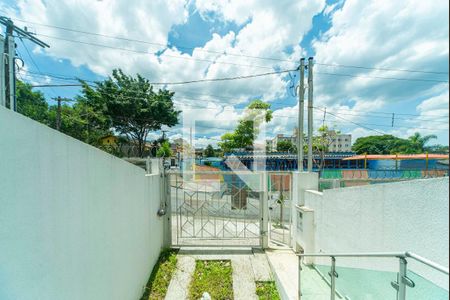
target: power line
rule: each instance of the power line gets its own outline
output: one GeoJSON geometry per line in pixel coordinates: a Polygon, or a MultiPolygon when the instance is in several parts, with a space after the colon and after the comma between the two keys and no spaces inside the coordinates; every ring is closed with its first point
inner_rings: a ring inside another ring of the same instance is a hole
{"type": "MultiPolygon", "coordinates": [[[[239,76],[219,78],[202,79],[185,81],[175,82],[149,82],[149,84],[154,85],[180,85],[196,83],[209,82],[230,81],[235,80],[246,79],[266,76],[273,75],[281,74],[293,71],[294,70],[281,70],[283,71],[278,71],[256,74],[239,76]]],[[[44,84],[42,85],[32,85],[31,87],[65,87],[84,86],[80,84],[44,84]]],[[[87,85],[94,87],[93,85],[87,85]]]]}
{"type": "Polygon", "coordinates": [[[353,75],[353,74],[334,73],[322,72],[314,72],[317,74],[328,75],[333,76],[350,77],[363,78],[378,79],[387,80],[406,81],[425,82],[446,83],[448,84],[448,81],[438,80],[433,79],[405,78],[390,77],[374,76],[353,75]]]}
{"type": "MultiPolygon", "coordinates": [[[[370,117],[391,119],[391,116],[383,116],[371,115],[374,114],[379,114],[392,115],[392,112],[368,112],[364,111],[364,114],[370,117]]],[[[221,100],[211,99],[202,99],[196,98],[183,97],[178,99],[192,100],[195,101],[204,101],[218,103],[222,104],[221,100]]],[[[76,86],[83,86],[80,84],[59,84],[55,86],[63,86],[67,87],[76,86]]],[[[441,123],[447,123],[444,121],[433,120],[425,119],[415,119],[421,121],[427,121],[441,123]]],[[[220,96],[191,92],[192,94],[196,94],[204,96],[213,97],[215,98],[220,96]]],[[[425,116],[423,115],[419,115],[399,113],[395,113],[396,115],[419,116],[425,116]]],[[[269,104],[285,104],[284,100],[281,102],[273,101],[269,104]]],[[[362,115],[344,113],[340,112],[341,115],[360,116],[362,115]]],[[[73,78],[74,79],[69,78],[55,77],[64,80],[80,80],[73,78]]],[[[269,74],[268,72],[263,74],[251,75],[246,77],[260,76],[269,74]]],[[[46,87],[50,85],[36,85],[32,87],[46,87]]],[[[227,80],[238,79],[243,78],[242,75],[241,77],[231,78],[227,78],[227,80]]],[[[430,115],[430,117],[449,117],[447,116],[430,115]]],[[[397,120],[408,120],[410,119],[396,117],[397,120]]],[[[344,109],[338,109],[339,110],[357,111],[356,110],[344,109]]],[[[231,97],[221,97],[227,99],[234,99],[231,97]]],[[[282,108],[289,107],[287,106],[283,106],[278,109],[282,108]]],[[[200,107],[198,108],[209,109],[205,107],[200,107]]],[[[45,74],[39,74],[45,77],[45,74]]],[[[213,79],[216,80],[224,80],[222,79],[213,79]]],[[[182,93],[188,93],[183,91],[182,91],[182,93]]],[[[182,104],[187,105],[186,102],[182,104]]],[[[168,82],[163,84],[169,84],[168,82]]],[[[358,112],[363,112],[362,110],[358,112]]],[[[223,105],[220,106],[224,107],[223,105]]],[[[232,103],[229,104],[232,105],[232,103]]]]}
{"type": "Polygon", "coordinates": [[[449,115],[430,115],[422,114],[420,115],[416,114],[412,114],[393,112],[389,112],[371,111],[367,112],[366,110],[360,110],[350,109],[338,108],[339,112],[342,110],[346,111],[359,112],[369,114],[382,114],[389,115],[389,117],[385,117],[391,119],[392,117],[392,113],[396,113],[394,114],[397,115],[412,116],[423,117],[421,116],[428,117],[426,116],[433,117],[449,117],[449,115]]]}
{"type": "MultiPolygon", "coordinates": [[[[360,126],[366,129],[374,131],[382,134],[386,134],[384,133],[375,129],[366,126],[390,127],[391,129],[392,125],[377,124],[367,123],[358,123],[342,117],[325,110],[318,107],[314,108],[317,109],[336,118],[344,120],[344,121],[352,123],[358,126],[360,126]]],[[[440,131],[443,129],[431,128],[418,127],[404,126],[400,126],[396,125],[395,127],[399,128],[410,129],[418,129],[436,131],[440,131]]]]}
{"type": "Polygon", "coordinates": [[[196,47],[192,47],[174,44],[173,45],[153,42],[142,40],[128,38],[97,33],[80,30],[72,29],[59,26],[50,25],[16,19],[18,21],[25,23],[41,26],[62,30],[71,32],[80,33],[88,35],[98,36],[103,37],[131,42],[135,42],[139,43],[152,45],[166,47],[174,46],[179,49],[186,49],[199,51],[209,53],[231,56],[239,57],[252,58],[266,60],[278,61],[291,62],[297,62],[295,61],[286,59],[271,57],[256,56],[244,54],[239,54],[222,51],[218,51],[203,49],[196,47]]]}
{"type": "Polygon", "coordinates": [[[448,72],[430,71],[415,70],[407,69],[383,68],[385,67],[369,67],[350,65],[337,64],[333,64],[321,63],[315,62],[316,65],[320,65],[334,67],[352,68],[359,69],[372,70],[389,71],[402,72],[415,73],[436,74],[442,75],[446,75],[450,74],[448,72]]]}
{"type": "MultiPolygon", "coordinates": [[[[433,79],[427,79],[405,78],[388,77],[376,76],[367,76],[348,74],[337,73],[319,72],[315,72],[316,74],[331,75],[336,76],[351,77],[368,78],[388,80],[407,81],[425,82],[448,83],[448,81],[433,79]]],[[[118,47],[95,43],[75,40],[64,38],[51,36],[42,34],[37,35],[69,42],[77,43],[99,47],[131,52],[143,54],[151,54],[156,55],[159,53],[153,52],[143,51],[126,48],[122,48],[118,47]]],[[[168,57],[198,61],[207,62],[215,64],[222,64],[238,66],[243,67],[260,68],[267,69],[273,69],[273,67],[253,65],[247,65],[228,62],[224,62],[215,60],[204,59],[194,58],[190,56],[177,56],[164,53],[164,56],[168,57]]],[[[368,69],[367,66],[363,68],[368,69]]]]}
{"type": "MultiPolygon", "coordinates": [[[[212,102],[221,103],[220,101],[209,99],[179,98],[177,99],[182,99],[198,101],[205,101],[212,102]]],[[[79,84],[61,84],[57,85],[36,85],[33,87],[56,86],[82,86],[79,84]]],[[[262,74],[258,74],[245,77],[227,78],[227,80],[244,78],[256,76],[260,76],[269,74],[270,73],[266,73],[262,74]]],[[[444,123],[446,122],[436,120],[416,119],[419,121],[427,121],[440,123],[444,123]]],[[[389,119],[392,117],[374,116],[370,116],[370,112],[366,112],[364,113],[370,117],[383,118],[389,119]]],[[[204,109],[209,109],[216,110],[216,108],[201,107],[197,106],[197,108],[204,109]]],[[[373,113],[384,114],[393,114],[390,112],[375,112],[373,113]]],[[[378,126],[383,126],[385,125],[375,124],[367,124],[365,125],[378,126]]],[[[360,116],[360,115],[340,113],[341,114],[345,115],[360,116]]],[[[434,129],[428,128],[422,128],[416,127],[414,128],[421,129],[433,130],[434,129]]],[[[402,118],[398,118],[396,119],[403,120],[410,120],[408,119],[402,118]]],[[[192,106],[185,103],[180,103],[181,105],[185,105],[192,106]]],[[[269,102],[272,103],[280,103],[284,104],[284,102],[269,102]]],[[[223,79],[210,79],[213,80],[225,80],[223,79]]],[[[212,96],[210,95],[200,94],[206,96],[212,96]]],[[[70,79],[70,78],[67,80],[76,80],[74,79],[70,79]]],[[[401,113],[397,113],[398,115],[402,115],[401,113]]],[[[224,108],[223,104],[221,107],[224,108]]],[[[418,116],[422,116],[420,115],[415,115],[418,116]]],[[[403,115],[407,115],[409,114],[405,114],[403,115]]]]}
{"type": "MultiPolygon", "coordinates": [[[[36,25],[51,28],[77,33],[114,39],[130,42],[134,42],[165,47],[175,46],[176,48],[194,50],[203,52],[230,56],[250,58],[275,61],[298,63],[298,60],[294,60],[275,57],[257,56],[243,54],[231,53],[223,51],[218,51],[203,49],[196,47],[192,47],[174,44],[165,44],[135,39],[109,35],[81,30],[59,26],[40,23],[18,19],[14,20],[24,23],[36,25]]],[[[372,70],[403,72],[415,73],[436,74],[441,74],[448,75],[448,72],[432,71],[405,69],[400,69],[384,67],[373,67],[339,64],[335,64],[315,62],[315,64],[320,65],[334,67],[350,68],[372,70]]]]}
{"type": "Polygon", "coordinates": [[[53,39],[69,42],[87,45],[117,50],[136,53],[141,54],[164,55],[164,57],[168,57],[180,59],[191,60],[196,61],[207,62],[215,64],[221,64],[237,66],[242,67],[258,68],[269,69],[273,69],[273,67],[266,66],[250,65],[219,61],[208,59],[195,58],[190,56],[179,56],[162,53],[145,51],[141,50],[136,50],[127,48],[123,48],[119,47],[96,43],[76,40],[42,34],[35,34],[37,35],[53,39]]]}
{"type": "MultiPolygon", "coordinates": [[[[336,118],[341,119],[345,121],[361,127],[384,135],[385,133],[375,129],[368,127],[356,122],[354,122],[345,118],[338,116],[328,111],[326,113],[336,118]]],[[[320,111],[324,112],[325,110],[316,107],[316,109],[320,110],[320,111]]]]}
{"type": "MultiPolygon", "coordinates": [[[[341,115],[356,116],[362,117],[361,116],[365,115],[368,117],[375,118],[392,119],[392,116],[387,116],[371,115],[370,113],[360,114],[343,113],[339,111],[340,116],[341,115]]],[[[436,120],[423,119],[415,118],[414,120],[420,121],[424,121],[438,123],[447,123],[449,122],[436,120]]],[[[403,118],[395,117],[395,120],[411,120],[411,118],[403,118]]],[[[398,113],[394,113],[395,115],[398,113]]],[[[419,114],[418,116],[420,116],[419,114]]]]}

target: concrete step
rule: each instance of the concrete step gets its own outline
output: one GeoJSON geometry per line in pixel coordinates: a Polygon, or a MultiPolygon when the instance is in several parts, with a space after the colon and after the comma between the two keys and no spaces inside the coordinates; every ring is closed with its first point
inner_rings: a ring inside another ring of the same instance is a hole
{"type": "Polygon", "coordinates": [[[205,247],[201,246],[203,247],[181,247],[179,251],[180,256],[181,255],[236,255],[241,254],[245,255],[249,255],[253,254],[253,249],[250,247],[205,247]]]}

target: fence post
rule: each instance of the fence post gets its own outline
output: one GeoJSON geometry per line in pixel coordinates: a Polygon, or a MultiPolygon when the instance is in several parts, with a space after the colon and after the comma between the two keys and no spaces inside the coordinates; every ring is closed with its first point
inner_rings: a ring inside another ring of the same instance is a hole
{"type": "Polygon", "coordinates": [[[261,209],[260,207],[261,214],[260,229],[261,243],[261,247],[264,249],[268,248],[268,232],[269,228],[268,219],[268,180],[267,171],[263,171],[261,172],[260,181],[260,185],[261,189],[260,196],[260,203],[261,209]]]}
{"type": "Polygon", "coordinates": [[[335,300],[336,290],[336,283],[335,281],[337,276],[336,267],[336,261],[335,257],[332,256],[331,259],[331,271],[329,275],[331,276],[331,293],[330,298],[331,300],[335,300]]]}
{"type": "Polygon", "coordinates": [[[364,165],[364,169],[367,169],[367,153],[365,153],[364,165]]]}

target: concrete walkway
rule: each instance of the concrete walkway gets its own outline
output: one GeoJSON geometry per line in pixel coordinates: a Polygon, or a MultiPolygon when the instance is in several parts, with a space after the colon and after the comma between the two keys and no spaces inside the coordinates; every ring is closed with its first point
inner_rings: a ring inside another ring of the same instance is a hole
{"type": "MultiPolygon", "coordinates": [[[[292,250],[267,250],[266,255],[274,275],[279,292],[283,300],[293,300],[298,299],[298,258],[292,250]]],[[[321,300],[330,299],[330,288],[326,282],[324,281],[316,270],[307,266],[302,266],[302,300],[321,300]]]]}
{"type": "Polygon", "coordinates": [[[182,248],[178,255],[178,259],[177,270],[169,285],[168,292],[165,299],[170,300],[178,300],[187,299],[189,289],[189,285],[195,268],[195,260],[231,260],[233,271],[233,285],[234,299],[239,300],[250,300],[257,299],[255,281],[267,281],[274,280],[271,274],[270,267],[264,252],[252,252],[250,248],[247,252],[229,250],[227,251],[207,250],[205,251],[197,250],[193,251],[182,248]],[[197,254],[203,252],[206,254],[197,254]]]}

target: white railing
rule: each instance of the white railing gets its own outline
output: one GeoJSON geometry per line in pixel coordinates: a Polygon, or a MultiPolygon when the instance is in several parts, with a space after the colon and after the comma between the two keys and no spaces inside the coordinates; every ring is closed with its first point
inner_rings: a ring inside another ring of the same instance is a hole
{"type": "Polygon", "coordinates": [[[355,257],[376,258],[399,258],[399,270],[397,274],[397,281],[391,282],[392,287],[397,290],[397,300],[406,300],[406,287],[414,288],[415,284],[407,275],[407,258],[413,259],[434,269],[447,275],[449,275],[449,269],[423,257],[411,252],[376,252],[374,253],[324,253],[298,254],[299,258],[298,292],[298,299],[301,300],[301,281],[302,259],[305,257],[327,257],[331,258],[331,268],[329,275],[331,278],[330,283],[330,299],[334,300],[337,294],[336,287],[336,279],[339,275],[336,271],[336,258],[343,257],[350,257],[357,258],[355,257]]]}

